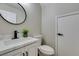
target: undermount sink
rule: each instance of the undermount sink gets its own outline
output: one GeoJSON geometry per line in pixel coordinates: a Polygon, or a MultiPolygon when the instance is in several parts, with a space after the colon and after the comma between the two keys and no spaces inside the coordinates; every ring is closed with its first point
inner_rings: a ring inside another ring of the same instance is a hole
{"type": "Polygon", "coordinates": [[[4,45],[8,45],[6,46],[10,45],[13,45],[25,42],[26,40],[27,42],[31,40],[31,38],[29,37],[27,38],[23,38],[15,39],[4,41],[4,45]]]}

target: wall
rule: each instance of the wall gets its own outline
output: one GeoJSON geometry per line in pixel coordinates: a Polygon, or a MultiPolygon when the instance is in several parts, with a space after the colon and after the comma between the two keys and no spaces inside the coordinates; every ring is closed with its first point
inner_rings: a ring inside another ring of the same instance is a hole
{"type": "Polygon", "coordinates": [[[44,39],[45,44],[47,44],[53,47],[55,47],[55,17],[58,15],[66,14],[67,13],[75,11],[79,11],[79,4],[78,3],[72,4],[74,3],[67,4],[69,3],[65,3],[61,4],[60,2],[60,4],[56,3],[49,3],[51,4],[46,3],[46,4],[43,3],[41,4],[42,8],[42,32],[44,39]]]}
{"type": "Polygon", "coordinates": [[[16,30],[18,30],[21,34],[21,32],[23,28],[27,28],[30,29],[29,35],[31,36],[32,35],[36,35],[40,34],[41,30],[41,8],[39,3],[33,4],[35,3],[26,3],[22,4],[24,7],[27,13],[27,18],[25,22],[26,23],[24,23],[20,25],[14,25],[10,24],[5,21],[0,17],[0,36],[11,35],[13,35],[13,31],[16,30]]]}

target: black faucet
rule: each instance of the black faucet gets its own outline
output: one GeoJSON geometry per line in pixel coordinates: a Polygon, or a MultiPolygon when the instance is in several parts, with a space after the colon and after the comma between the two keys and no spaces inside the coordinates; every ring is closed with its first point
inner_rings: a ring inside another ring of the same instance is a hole
{"type": "Polygon", "coordinates": [[[16,29],[14,32],[14,37],[11,39],[18,39],[17,34],[18,33],[19,33],[16,29]]]}

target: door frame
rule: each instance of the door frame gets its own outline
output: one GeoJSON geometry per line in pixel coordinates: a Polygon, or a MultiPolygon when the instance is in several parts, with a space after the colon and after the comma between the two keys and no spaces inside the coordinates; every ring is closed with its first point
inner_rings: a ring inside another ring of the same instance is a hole
{"type": "Polygon", "coordinates": [[[59,15],[55,17],[55,52],[56,54],[54,55],[58,56],[58,34],[57,36],[58,30],[58,18],[67,17],[68,16],[75,15],[79,14],[79,11],[76,11],[68,13],[61,15],[59,15]]]}

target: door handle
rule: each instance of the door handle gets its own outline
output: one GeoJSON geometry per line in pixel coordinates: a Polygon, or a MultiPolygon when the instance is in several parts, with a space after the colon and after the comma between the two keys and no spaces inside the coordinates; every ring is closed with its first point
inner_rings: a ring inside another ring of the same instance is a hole
{"type": "Polygon", "coordinates": [[[63,34],[59,33],[56,34],[59,36],[63,36],[63,34]]]}

